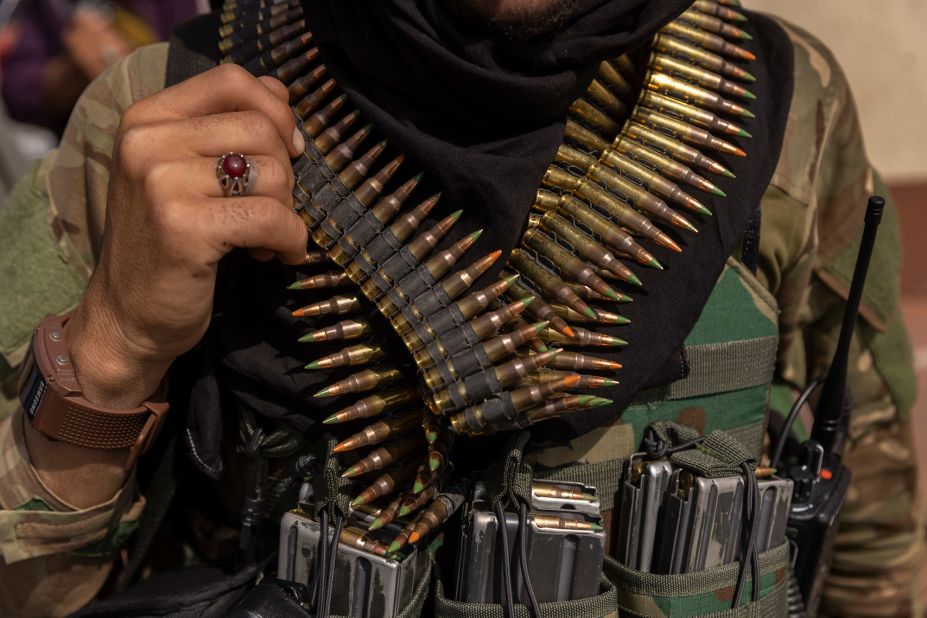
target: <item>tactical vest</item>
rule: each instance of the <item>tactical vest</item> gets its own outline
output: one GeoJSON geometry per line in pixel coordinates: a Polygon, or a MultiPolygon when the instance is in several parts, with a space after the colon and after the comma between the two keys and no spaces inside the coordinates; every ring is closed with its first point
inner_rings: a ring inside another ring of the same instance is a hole
{"type": "Polygon", "coordinates": [[[617,489],[622,463],[636,451],[648,426],[657,421],[673,421],[692,427],[703,434],[716,430],[724,430],[737,438],[758,457],[762,452],[769,400],[778,343],[777,308],[775,300],[741,262],[730,258],[698,320],[684,342],[683,357],[687,376],[664,387],[644,391],[614,421],[571,442],[569,446],[548,448],[534,453],[532,459],[544,472],[543,476],[584,482],[600,487],[617,489]]]}
{"type": "MultiPolygon", "coordinates": [[[[762,452],[778,341],[777,310],[775,299],[740,262],[731,257],[683,348],[688,376],[665,387],[643,392],[615,421],[571,442],[568,446],[550,448],[531,453],[535,477],[582,482],[600,489],[603,509],[616,509],[614,498],[624,480],[626,460],[637,451],[647,428],[656,421],[671,421],[694,428],[704,435],[715,430],[725,430],[759,457],[762,452]]],[[[605,572],[610,582],[601,599],[603,610],[613,598],[618,613],[591,613],[585,615],[686,617],[706,615],[741,616],[783,616],[786,608],[788,547],[786,543],[761,555],[761,601],[732,610],[729,604],[737,572],[731,564],[701,572],[672,575],[660,575],[632,570],[608,558],[605,572]]],[[[563,617],[576,609],[564,607],[563,617]]]]}
{"type": "MultiPolygon", "coordinates": [[[[564,142],[544,175],[522,243],[509,251],[507,268],[523,277],[517,285],[509,271],[495,272],[506,284],[495,289],[516,303],[481,316],[491,302],[477,293],[456,304],[457,298],[505,252],[496,251],[455,270],[455,265],[479,237],[475,231],[437,254],[439,242],[458,221],[459,211],[423,233],[416,230],[435,204],[426,200],[410,210],[403,205],[422,177],[396,173],[405,158],[401,152],[384,156],[386,140],[369,149],[370,125],[356,132],[357,113],[344,107],[350,98],[331,80],[303,34],[307,18],[298,8],[258,9],[256,40],[243,36],[253,13],[231,1],[225,5],[219,48],[225,62],[235,62],[258,74],[268,73],[284,80],[307,144],[306,152],[294,165],[296,210],[307,224],[313,244],[339,269],[302,282],[313,289],[351,280],[366,299],[335,296],[294,311],[294,317],[352,313],[368,301],[399,336],[414,362],[424,413],[429,459],[439,464],[431,478],[417,471],[414,485],[438,484],[454,434],[480,435],[522,428],[552,417],[611,403],[608,399],[564,393],[581,378],[591,388],[596,378],[535,373],[537,363],[518,376],[536,380],[525,385],[513,376],[543,356],[556,370],[588,368],[597,359],[585,355],[587,346],[619,346],[621,315],[597,309],[602,303],[632,300],[607,281],[615,278],[639,287],[642,281],[610,252],[642,265],[664,269],[640,243],[683,252],[666,228],[696,233],[693,223],[672,208],[710,215],[707,208],[669,179],[724,196],[724,192],[679,161],[705,174],[734,174],[690,145],[743,157],[744,151],[716,135],[750,135],[721,115],[753,119],[751,111],[692,83],[753,99],[742,87],[704,70],[708,65],[734,79],[754,79],[732,63],[693,47],[704,44],[717,53],[750,61],[754,54],[710,33],[746,38],[750,36],[699,10],[657,34],[638,103],[624,105],[636,69],[627,55],[603,64],[588,90],[570,107],[564,142]],[[572,366],[558,365],[547,345],[582,348],[572,366]],[[535,326],[516,317],[526,306],[535,326]],[[504,361],[519,348],[524,360],[504,361]],[[511,310],[530,294],[534,301],[511,310]]],[[[682,295],[700,299],[700,317],[683,316],[690,328],[678,357],[680,366],[663,373],[678,378],[655,388],[640,390],[642,376],[636,376],[634,401],[620,401],[615,418],[567,444],[520,454],[524,439],[505,456],[500,493],[523,499],[530,478],[576,480],[596,487],[605,513],[612,512],[627,462],[653,424],[671,420],[704,434],[723,429],[734,450],[755,462],[761,453],[778,338],[776,303],[744,265],[722,253],[703,260],[700,281],[682,295]],[[705,282],[704,272],[720,272],[716,280],[705,282]]],[[[757,601],[730,609],[734,581],[746,568],[732,563],[700,572],[664,576],[637,572],[609,560],[599,596],[542,607],[544,615],[665,615],[669,616],[781,614],[785,603],[788,549],[785,543],[761,556],[757,601]]],[[[347,495],[356,493],[338,473],[337,454],[381,442],[403,423],[403,415],[329,445],[329,458],[315,494],[324,521],[349,519],[347,495]]],[[[372,405],[388,412],[414,402],[414,394],[389,392],[360,401],[325,419],[328,424],[364,418],[372,405]]],[[[437,616],[502,616],[502,607],[459,603],[445,598],[441,573],[435,568],[434,602],[437,616]]],[[[315,361],[307,369],[369,364],[385,353],[377,345],[361,343],[315,361]]],[[[407,460],[355,496],[353,506],[379,499],[410,480],[407,460]]],[[[718,234],[699,246],[729,251],[747,222],[747,211],[711,230],[718,234]]],[[[685,286],[685,262],[669,262],[676,276],[660,280],[685,286]]],[[[420,587],[401,615],[414,615],[425,596],[420,587]]],[[[675,357],[662,339],[652,355],[658,362],[675,357]]],[[[758,198],[763,187],[741,186],[758,198]]],[[[400,534],[393,543],[399,548],[411,538],[400,534]]],[[[700,7],[728,15],[712,3],[700,7]]],[[[647,340],[631,342],[646,351],[647,340]]],[[[342,338],[345,326],[331,332],[342,338]]]]}

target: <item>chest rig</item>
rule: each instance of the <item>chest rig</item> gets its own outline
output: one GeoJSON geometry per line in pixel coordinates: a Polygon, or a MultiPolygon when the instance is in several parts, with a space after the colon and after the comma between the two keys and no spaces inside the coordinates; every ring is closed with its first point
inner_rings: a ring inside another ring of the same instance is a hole
{"type": "MultiPolygon", "coordinates": [[[[406,157],[381,139],[328,74],[298,1],[226,2],[220,32],[223,60],[284,81],[308,148],[294,163],[296,209],[309,228],[313,246],[305,261],[315,272],[293,283],[293,290],[332,290],[331,296],[293,311],[294,318],[319,317],[332,322],[302,336],[305,342],[344,342],[341,350],[308,362],[306,370],[333,372],[332,381],[315,398],[352,395],[357,399],[326,416],[324,423],[347,428],[332,449],[343,461],[345,479],[377,472],[353,497],[353,507],[389,499],[376,519],[382,527],[400,514],[431,512],[451,471],[450,454],[456,435],[478,436],[521,428],[612,404],[594,389],[618,386],[622,364],[612,350],[646,343],[621,338],[621,304],[644,298],[638,269],[664,269],[652,253],[654,246],[678,252],[698,233],[698,219],[712,214],[697,197],[703,193],[725,195],[711,178],[734,175],[713,157],[713,151],[743,158],[750,134],[737,124],[737,118],[751,118],[748,63],[755,56],[735,43],[750,36],[734,24],[746,18],[728,6],[703,0],[658,31],[642,64],[625,55],[602,63],[587,90],[568,110],[563,142],[540,182],[521,240],[511,254],[468,255],[479,229],[450,244],[441,242],[467,213],[455,212],[422,230],[440,195],[419,196],[422,173],[405,173],[406,157]],[[499,259],[506,262],[497,280],[474,285],[499,259]],[[385,339],[397,340],[401,355],[391,354],[385,339]]],[[[731,259],[685,345],[683,380],[646,392],[612,424],[570,445],[538,452],[538,464],[559,470],[558,474],[600,486],[603,494],[619,481],[621,455],[632,452],[650,422],[665,419],[739,432],[753,451],[759,452],[776,339],[775,304],[741,264],[731,259]],[[608,470],[613,481],[591,483],[585,464],[608,470]],[[592,454],[604,447],[611,455],[592,454]]]]}

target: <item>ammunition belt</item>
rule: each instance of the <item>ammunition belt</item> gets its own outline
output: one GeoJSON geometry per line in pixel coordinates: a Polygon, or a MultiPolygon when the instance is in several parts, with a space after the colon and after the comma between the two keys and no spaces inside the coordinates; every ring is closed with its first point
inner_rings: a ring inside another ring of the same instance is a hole
{"type": "Polygon", "coordinates": [[[478,231],[433,254],[461,214],[456,212],[423,233],[417,230],[439,199],[434,195],[410,209],[401,210],[420,182],[421,173],[400,180],[396,174],[406,158],[397,152],[379,169],[389,145],[376,139],[371,125],[356,129],[360,116],[321,63],[298,0],[227,0],[222,10],[221,53],[254,73],[273,75],[287,84],[298,125],[306,137],[306,152],[294,162],[296,207],[319,250],[307,255],[307,263],[331,262],[334,269],[294,283],[300,289],[354,285],[354,290],[295,311],[293,316],[348,315],[341,322],[306,335],[304,341],[354,340],[368,336],[374,327],[356,315],[375,307],[399,336],[412,358],[382,360],[385,346],[366,340],[308,364],[309,370],[365,365],[359,372],[320,391],[316,396],[365,392],[391,385],[389,392],[368,395],[324,420],[329,423],[385,416],[337,445],[336,453],[382,444],[351,469],[385,472],[355,498],[355,506],[398,493],[395,502],[422,509],[430,502],[414,498],[429,487],[440,487],[455,433],[482,434],[524,427],[546,419],[612,403],[608,399],[575,392],[615,384],[613,378],[584,372],[614,372],[622,365],[584,352],[586,347],[626,345],[622,339],[574,324],[615,326],[627,322],[616,310],[599,307],[629,301],[640,281],[625,262],[663,269],[646,247],[649,242],[681,253],[682,247],[661,226],[693,234],[697,226],[673,207],[698,215],[711,214],[690,192],[694,189],[724,196],[706,175],[733,175],[703,150],[745,156],[743,149],[716,135],[748,139],[749,133],[724,117],[753,117],[747,107],[723,97],[753,98],[741,84],[754,78],[737,63],[754,59],[753,54],[729,41],[750,37],[732,24],[745,19],[739,12],[708,0],[701,0],[655,35],[647,68],[639,70],[626,55],[603,63],[587,91],[569,109],[564,142],[543,178],[522,243],[508,257],[499,282],[462,296],[501,255],[497,251],[454,270],[479,235],[478,231]],[[407,380],[408,368],[422,375],[417,386],[407,380]],[[422,425],[425,439],[407,436],[422,425]],[[421,461],[420,465],[397,466],[398,461],[421,461]]]}

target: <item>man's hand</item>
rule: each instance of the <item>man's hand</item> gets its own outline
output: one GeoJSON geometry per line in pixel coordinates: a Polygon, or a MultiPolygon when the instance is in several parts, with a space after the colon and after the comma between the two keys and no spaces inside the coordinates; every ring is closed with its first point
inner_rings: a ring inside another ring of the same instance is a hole
{"type": "Polygon", "coordinates": [[[198,343],[209,323],[218,261],[234,247],[248,247],[258,259],[280,258],[284,263],[299,263],[305,255],[307,230],[292,208],[293,173],[288,159],[302,153],[304,143],[287,102],[287,87],[272,78],[255,78],[235,65],[223,65],[134,104],[126,110],[116,136],[100,260],[85,295],[66,327],[67,340],[85,397],[92,402],[117,407],[136,406],[153,393],[172,361],[198,343]],[[215,173],[218,157],[231,151],[245,155],[253,165],[247,196],[224,198],[215,173]]]}

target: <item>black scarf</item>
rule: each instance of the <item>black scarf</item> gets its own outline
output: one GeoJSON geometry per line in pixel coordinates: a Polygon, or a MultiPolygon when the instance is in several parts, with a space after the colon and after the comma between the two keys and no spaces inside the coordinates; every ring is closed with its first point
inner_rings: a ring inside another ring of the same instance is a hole
{"type": "MultiPolygon", "coordinates": [[[[469,255],[480,256],[498,248],[506,252],[518,244],[538,183],[561,141],[567,106],[586,88],[600,61],[644,45],[656,30],[691,4],[685,0],[582,0],[556,36],[527,43],[485,36],[449,16],[439,0],[303,0],[304,9],[327,67],[355,104],[408,160],[408,169],[421,169],[445,192],[433,220],[461,207],[466,214],[445,243],[481,227],[486,231],[469,255]]],[[[716,215],[699,221],[700,235],[686,237],[682,256],[658,248],[653,252],[667,270],[636,269],[647,291],[620,309],[633,323],[613,330],[596,328],[631,341],[631,346],[613,356],[624,364],[619,387],[596,392],[614,400],[614,406],[542,424],[545,434],[564,440],[587,431],[618,415],[642,389],[683,377],[685,369],[678,361],[681,343],[693,326],[725,262],[754,215],[777,162],[791,96],[792,70],[791,46],[782,30],[769,19],[753,14],[746,28],[755,38],[748,46],[761,58],[749,68],[756,77],[754,111],[759,119],[745,123],[754,138],[747,143],[748,159],[719,158],[739,179],[713,179],[731,197],[721,200],[702,194],[698,196],[716,215]]],[[[258,264],[234,254],[222,265],[213,326],[194,356],[195,371],[189,398],[188,442],[201,469],[215,476],[221,468],[218,447],[223,407],[229,414],[239,404],[307,432],[324,416],[310,395],[331,379],[302,369],[303,363],[328,351],[294,343],[307,326],[289,317],[289,308],[312,301],[309,295],[295,300],[283,290],[293,275],[277,265],[258,264]]],[[[203,70],[217,60],[215,16],[208,16],[179,31],[172,42],[169,83],[203,70]]],[[[494,277],[501,263],[480,284],[494,277]]]]}

